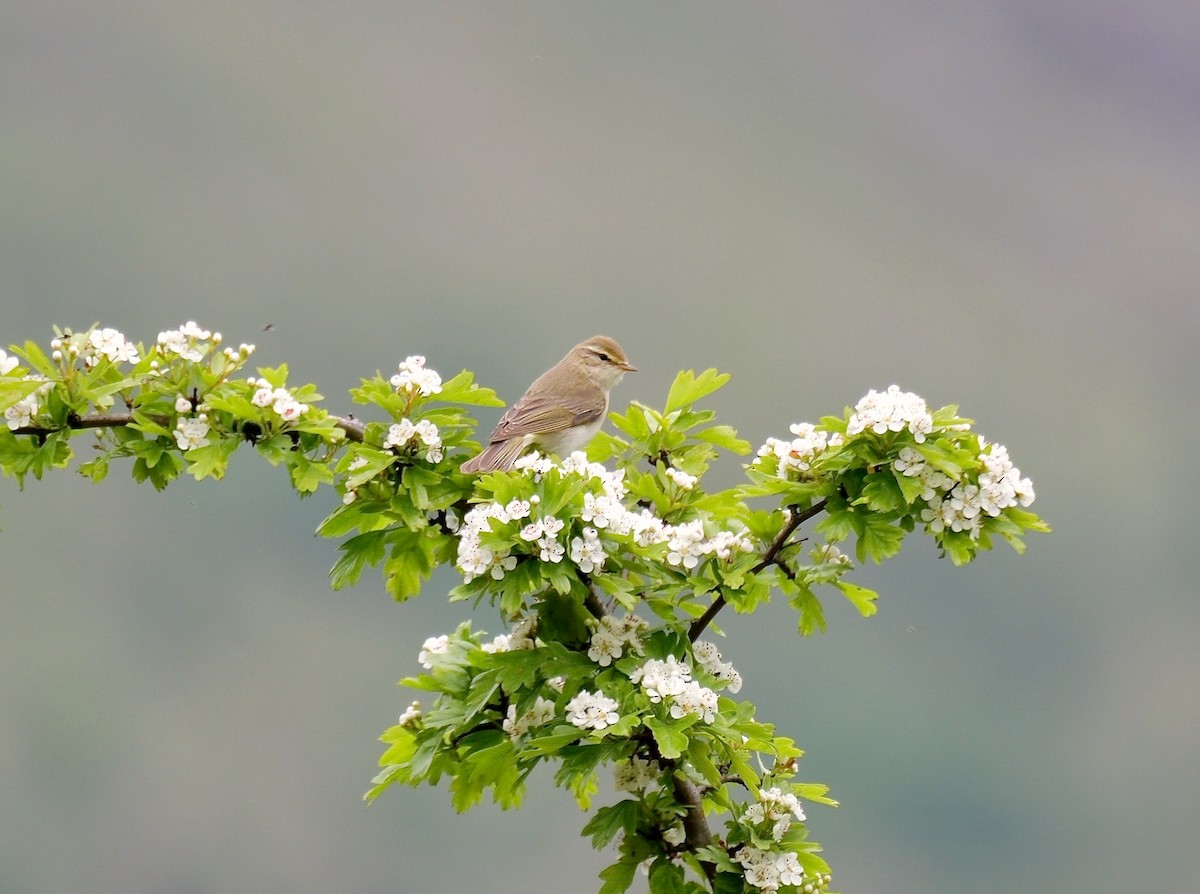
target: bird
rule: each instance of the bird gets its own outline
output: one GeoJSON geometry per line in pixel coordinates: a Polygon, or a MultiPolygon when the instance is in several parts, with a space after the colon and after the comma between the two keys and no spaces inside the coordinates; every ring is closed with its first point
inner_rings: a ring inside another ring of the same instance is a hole
{"type": "Polygon", "coordinates": [[[564,456],[588,443],[601,427],[608,411],[610,392],[626,373],[636,371],[617,342],[608,336],[598,335],[577,344],[556,364],[536,379],[517,402],[506,411],[489,437],[487,446],[481,453],[462,464],[461,471],[470,474],[510,469],[521,454],[531,448],[564,456]]]}

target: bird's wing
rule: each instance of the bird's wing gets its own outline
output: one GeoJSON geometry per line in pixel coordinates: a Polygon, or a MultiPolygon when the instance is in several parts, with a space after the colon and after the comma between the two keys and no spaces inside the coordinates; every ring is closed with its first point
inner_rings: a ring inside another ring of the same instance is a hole
{"type": "Polygon", "coordinates": [[[491,444],[533,433],[551,433],[594,422],[603,416],[606,402],[601,400],[598,408],[595,400],[588,401],[584,398],[564,401],[560,398],[551,398],[544,394],[526,393],[518,402],[508,409],[489,438],[491,444]]]}

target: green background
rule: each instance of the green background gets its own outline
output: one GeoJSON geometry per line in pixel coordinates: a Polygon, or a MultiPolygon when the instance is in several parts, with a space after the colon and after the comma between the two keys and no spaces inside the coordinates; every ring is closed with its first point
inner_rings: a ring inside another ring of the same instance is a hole
{"type": "MultiPolygon", "coordinates": [[[[897,563],[855,578],[884,592],[876,619],[831,601],[829,633],[801,642],[785,604],[725,624],[747,696],[807,750],[802,777],[830,783],[843,808],[808,810],[843,892],[1191,891],[1200,872],[1200,646],[1196,591],[1200,174],[1200,7],[1165,2],[689,3],[95,3],[28,0],[0,8],[0,343],[50,339],[52,325],[111,325],[140,341],[192,318],[318,385],[335,411],[358,379],[420,352],[445,376],[467,366],[510,401],[573,343],[600,331],[618,338],[639,367],[614,396],[660,404],[677,369],[716,366],[735,375],[714,406],[755,445],[895,382],[939,405],[955,401],[1032,476],[1053,534],[955,570],[915,539],[897,563]]],[[[596,891],[603,858],[577,836],[585,818],[541,776],[521,813],[452,815],[445,790],[393,791],[370,809],[360,803],[380,749],[374,739],[411,700],[392,681],[415,671],[419,643],[461,619],[442,597],[455,578],[440,575],[419,602],[397,608],[369,576],[351,593],[327,589],[336,546],[311,535],[334,495],[295,501],[282,474],[245,454],[222,485],[182,481],[161,495],[114,476],[98,489],[68,473],[0,496],[0,892],[596,891]]],[[[727,459],[714,475],[729,484],[740,467],[727,459]]],[[[475,625],[500,629],[487,609],[475,625]]]]}

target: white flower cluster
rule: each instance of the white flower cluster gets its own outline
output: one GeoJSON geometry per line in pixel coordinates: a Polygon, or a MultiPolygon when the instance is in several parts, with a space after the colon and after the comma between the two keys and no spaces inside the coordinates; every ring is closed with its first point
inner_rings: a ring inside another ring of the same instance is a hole
{"type": "Polygon", "coordinates": [[[569,556],[572,562],[584,573],[602,570],[606,559],[606,555],[603,544],[596,529],[591,527],[585,527],[581,535],[571,539],[569,556]]]}
{"type": "Polygon", "coordinates": [[[480,648],[484,652],[490,654],[521,650],[528,650],[533,649],[538,645],[534,636],[535,619],[531,618],[522,618],[515,623],[509,633],[495,636],[490,642],[481,644],[480,648]]]}
{"type": "Polygon", "coordinates": [[[596,629],[591,638],[588,658],[605,668],[614,660],[621,657],[627,646],[632,653],[643,654],[643,647],[640,634],[649,627],[648,622],[635,614],[629,614],[619,619],[612,615],[606,615],[596,622],[596,629]]]}
{"type": "Polygon", "coordinates": [[[698,478],[674,467],[668,467],[665,471],[665,475],[677,486],[686,491],[692,490],[698,481],[698,478]]]}
{"type": "Polygon", "coordinates": [[[514,500],[503,506],[496,503],[481,503],[467,513],[460,527],[456,561],[467,582],[486,574],[497,580],[502,579],[505,573],[516,567],[517,559],[507,547],[499,551],[484,548],[481,544],[482,535],[490,530],[493,518],[502,524],[529,517],[531,509],[530,501],[514,500]]]}
{"type": "Polygon", "coordinates": [[[250,400],[255,406],[263,408],[271,408],[283,421],[288,422],[294,421],[309,409],[308,405],[297,401],[287,389],[281,388],[275,388],[265,379],[249,378],[248,382],[257,389],[250,400]]]}
{"type": "Polygon", "coordinates": [[[805,815],[798,799],[794,794],[783,792],[778,786],[760,790],[758,800],[748,807],[742,817],[743,822],[757,826],[767,823],[771,824],[771,836],[776,841],[780,841],[789,829],[794,820],[805,821],[805,815]]]}
{"type": "Polygon", "coordinates": [[[788,428],[795,437],[790,441],[768,437],[766,441],[759,449],[754,464],[761,464],[761,460],[767,457],[774,457],[776,461],[776,476],[782,479],[786,479],[793,474],[800,477],[811,471],[813,461],[827,449],[839,446],[843,440],[840,434],[820,431],[810,423],[795,423],[788,428]]]}
{"type": "Polygon", "coordinates": [[[565,526],[565,522],[552,515],[548,515],[532,521],[521,529],[519,536],[522,540],[535,544],[539,552],[539,558],[544,562],[560,563],[565,555],[565,548],[556,538],[565,526]]]}
{"type": "Polygon", "coordinates": [[[613,770],[615,790],[633,793],[640,793],[650,786],[660,783],[662,778],[662,769],[657,761],[643,759],[633,755],[629,760],[614,764],[613,770]]]}
{"type": "Polygon", "coordinates": [[[905,446],[899,451],[898,458],[892,463],[895,470],[900,472],[906,477],[918,479],[923,486],[922,499],[929,501],[934,499],[939,492],[947,490],[953,485],[953,480],[924,461],[924,457],[913,447],[905,446]]]}
{"type": "Polygon", "coordinates": [[[582,690],[566,704],[568,722],[580,729],[589,729],[602,730],[616,723],[619,719],[618,709],[619,703],[600,692],[593,693],[587,690],[582,690]]]}
{"type": "MultiPolygon", "coordinates": [[[[140,360],[136,344],[127,340],[121,332],[112,328],[91,330],[80,356],[88,367],[94,367],[104,357],[115,363],[121,362],[136,363],[140,360]]],[[[52,349],[59,350],[61,346],[61,339],[54,339],[51,344],[52,349]]]]}
{"type": "Polygon", "coordinates": [[[702,686],[692,679],[690,666],[671,655],[664,660],[650,659],[630,675],[631,682],[640,683],[651,702],[668,704],[671,717],[678,719],[688,714],[698,714],[704,722],[710,723],[714,722],[717,706],[717,696],[714,691],[702,686]]]}
{"type": "Polygon", "coordinates": [[[505,719],[502,724],[503,731],[514,739],[524,735],[531,729],[542,725],[553,719],[555,715],[555,703],[538,695],[532,706],[518,717],[516,705],[510,705],[505,719]]]}
{"type": "Polygon", "coordinates": [[[669,564],[691,571],[708,555],[713,555],[722,560],[730,560],[736,553],[753,552],[755,547],[746,532],[719,531],[710,538],[705,535],[703,522],[698,519],[676,525],[662,525],[657,535],[659,542],[666,542],[669,550],[666,557],[669,564]]]}
{"type": "Polygon", "coordinates": [[[202,328],[194,321],[189,321],[175,330],[162,331],[158,334],[157,343],[159,350],[164,353],[173,353],[185,360],[192,362],[201,362],[212,346],[220,343],[222,339],[221,335],[202,328]]]}
{"type": "Polygon", "coordinates": [[[403,726],[417,726],[420,722],[422,717],[422,713],[419,701],[413,701],[410,705],[399,717],[398,725],[403,726]]]}
{"type": "Polygon", "coordinates": [[[5,350],[0,350],[0,375],[7,375],[15,369],[19,365],[20,361],[18,357],[10,357],[5,350]]]}
{"type": "Polygon", "coordinates": [[[901,392],[898,385],[892,385],[883,393],[871,389],[856,405],[855,410],[847,424],[846,436],[853,436],[868,430],[878,434],[903,431],[906,427],[912,434],[916,442],[921,443],[932,430],[933,421],[925,401],[913,392],[901,392]]]}
{"type": "Polygon", "coordinates": [[[397,392],[405,391],[409,393],[418,392],[423,396],[428,397],[441,392],[442,379],[436,371],[426,368],[426,357],[419,355],[411,355],[399,364],[399,372],[391,377],[390,382],[397,392]]]}
{"type": "Polygon", "coordinates": [[[723,662],[716,645],[708,641],[701,640],[693,643],[693,654],[700,667],[709,674],[719,680],[726,681],[729,692],[736,694],[742,689],[742,679],[739,673],[731,663],[723,662]]]}
{"type": "Polygon", "coordinates": [[[442,441],[436,425],[428,420],[422,420],[415,423],[404,417],[399,423],[390,424],[383,448],[405,450],[411,447],[416,448],[418,443],[424,447],[424,459],[431,463],[438,463],[443,459],[442,441]]]}
{"type": "Polygon", "coordinates": [[[800,886],[805,884],[805,873],[798,861],[796,854],[792,852],[781,853],[747,846],[737,852],[734,859],[743,866],[745,878],[748,884],[770,894],[778,891],[781,886],[800,886]]]}
{"type": "Polygon", "coordinates": [[[978,477],[978,483],[959,482],[947,493],[934,493],[925,497],[929,506],[920,515],[930,531],[940,533],[947,530],[955,532],[967,531],[973,540],[978,537],[985,517],[996,517],[1006,508],[1018,506],[1027,507],[1034,501],[1035,496],[1031,480],[1020,476],[1020,470],[1012,464],[1006,448],[1001,445],[984,445],[981,438],[982,453],[979,458],[985,469],[978,477]]]}
{"type": "Polygon", "coordinates": [[[437,660],[437,656],[449,654],[449,635],[441,635],[436,637],[431,637],[426,639],[418,656],[418,660],[425,669],[432,669],[437,660]]]}
{"type": "MultiPolygon", "coordinates": [[[[41,406],[40,398],[50,391],[53,387],[53,383],[45,380],[43,376],[31,374],[23,377],[22,381],[39,381],[44,383],[35,390],[4,410],[4,415],[8,428],[13,431],[24,426],[31,425],[41,406]]],[[[0,368],[7,364],[6,372],[11,371],[17,364],[13,361],[17,358],[7,358],[0,364],[0,368]]]]}
{"type": "MultiPolygon", "coordinates": [[[[549,458],[534,452],[520,457],[512,467],[538,480],[556,467],[563,475],[577,475],[600,485],[600,492],[585,491],[579,518],[586,526],[565,545],[556,538],[565,525],[561,519],[546,517],[532,521],[519,532],[519,540],[536,543],[540,560],[558,563],[566,556],[584,573],[602,570],[607,560],[604,536],[627,537],[641,548],[666,543],[668,564],[691,571],[708,555],[727,561],[740,553],[753,552],[755,547],[746,531],[720,531],[708,537],[701,519],[670,526],[645,508],[635,513],[625,506],[624,470],[611,471],[598,463],[588,462],[585,454],[577,450],[557,465],[549,458]]],[[[509,546],[499,551],[481,547],[481,534],[493,529],[492,518],[500,524],[530,516],[529,501],[515,500],[504,507],[494,503],[481,503],[468,513],[459,532],[458,565],[467,581],[487,574],[498,580],[517,564],[509,546]]]]}
{"type": "Polygon", "coordinates": [[[178,419],[173,434],[179,449],[185,451],[206,446],[210,443],[208,436],[210,428],[205,414],[201,413],[193,418],[182,417],[178,419]]]}

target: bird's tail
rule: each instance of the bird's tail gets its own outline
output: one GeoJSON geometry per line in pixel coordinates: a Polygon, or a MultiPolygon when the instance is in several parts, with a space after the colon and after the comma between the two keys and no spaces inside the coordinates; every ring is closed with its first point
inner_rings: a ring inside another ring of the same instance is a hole
{"type": "Polygon", "coordinates": [[[462,464],[461,471],[470,474],[474,474],[509,469],[520,455],[525,447],[524,439],[518,437],[491,444],[481,453],[462,464]]]}

